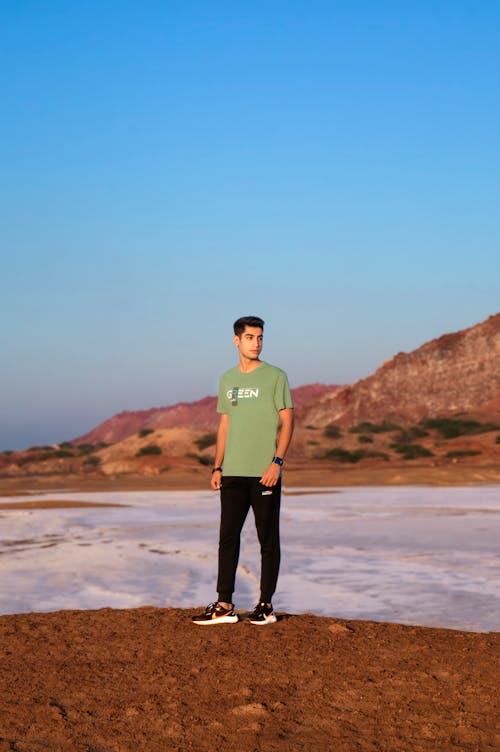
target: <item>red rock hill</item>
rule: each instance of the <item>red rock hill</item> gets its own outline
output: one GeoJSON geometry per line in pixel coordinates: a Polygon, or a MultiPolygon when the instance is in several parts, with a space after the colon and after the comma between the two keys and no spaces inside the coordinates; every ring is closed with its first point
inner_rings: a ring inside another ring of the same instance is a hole
{"type": "Polygon", "coordinates": [[[426,417],[460,412],[493,414],[500,412],[500,314],[496,314],[485,321],[467,329],[439,337],[408,353],[400,353],[384,364],[371,376],[323,397],[308,411],[306,422],[318,426],[334,423],[349,425],[364,421],[376,422],[390,420],[400,423],[407,423],[426,417]]]}

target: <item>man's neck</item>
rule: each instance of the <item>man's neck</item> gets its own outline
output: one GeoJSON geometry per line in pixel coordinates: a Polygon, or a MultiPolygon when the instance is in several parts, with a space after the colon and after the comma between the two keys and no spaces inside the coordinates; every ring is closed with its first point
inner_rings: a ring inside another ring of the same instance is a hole
{"type": "Polygon", "coordinates": [[[239,369],[242,373],[247,373],[251,372],[256,369],[261,365],[262,365],[262,361],[258,359],[254,360],[240,356],[239,369]]]}

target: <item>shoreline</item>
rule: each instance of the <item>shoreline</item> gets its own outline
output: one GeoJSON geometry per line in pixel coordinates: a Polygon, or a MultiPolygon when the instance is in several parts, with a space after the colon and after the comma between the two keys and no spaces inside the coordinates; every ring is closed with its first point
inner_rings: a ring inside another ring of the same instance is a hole
{"type": "MultiPolygon", "coordinates": [[[[435,466],[422,464],[361,467],[357,466],[344,466],[328,468],[316,465],[309,467],[291,463],[285,469],[283,476],[284,493],[293,493],[295,488],[324,488],[333,489],[349,486],[418,486],[447,487],[500,485],[500,465],[495,463],[481,464],[450,464],[435,466]]],[[[150,491],[210,490],[210,470],[196,468],[192,471],[180,470],[157,475],[124,475],[106,476],[94,474],[35,475],[0,478],[0,498],[41,492],[80,491],[150,491]]]]}
{"type": "MultiPolygon", "coordinates": [[[[472,631],[498,630],[499,586],[495,574],[498,570],[498,536],[500,529],[500,491],[497,485],[477,487],[348,487],[332,489],[294,489],[284,497],[283,534],[284,557],[276,608],[291,613],[310,611],[319,615],[441,627],[472,631]]],[[[220,511],[217,491],[119,491],[107,488],[105,492],[51,492],[1,499],[5,531],[0,550],[4,575],[2,585],[2,612],[11,613],[80,608],[159,606],[168,605],[186,609],[212,595],[220,511]]],[[[251,606],[259,586],[259,544],[251,523],[243,531],[236,604],[241,607],[251,606]]]]}

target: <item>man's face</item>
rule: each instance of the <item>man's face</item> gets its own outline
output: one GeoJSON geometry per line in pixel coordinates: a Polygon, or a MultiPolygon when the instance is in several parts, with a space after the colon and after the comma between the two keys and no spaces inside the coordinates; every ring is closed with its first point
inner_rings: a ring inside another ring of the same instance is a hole
{"type": "Polygon", "coordinates": [[[240,355],[250,360],[258,360],[263,346],[263,328],[246,326],[244,332],[239,336],[235,336],[233,341],[238,349],[240,355]]]}

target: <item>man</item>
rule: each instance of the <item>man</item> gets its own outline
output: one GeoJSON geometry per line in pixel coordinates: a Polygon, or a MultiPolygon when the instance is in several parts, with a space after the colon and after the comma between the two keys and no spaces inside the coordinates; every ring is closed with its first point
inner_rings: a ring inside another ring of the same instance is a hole
{"type": "Polygon", "coordinates": [[[238,621],[232,600],[239,556],[241,531],[250,507],[252,508],[261,549],[261,589],[259,602],[249,617],[251,623],[261,625],[276,622],[271,601],[276,588],[280,561],[279,519],[281,488],[281,468],[293,433],[293,404],[286,375],[282,370],[259,360],[263,344],[264,320],[249,315],[234,322],[234,343],[239,353],[239,365],[224,373],[220,380],[217,410],[220,414],[216,445],[215,466],[212,472],[211,487],[220,491],[221,505],[217,591],[219,600],[208,605],[204,613],[193,618],[194,623],[204,625],[234,623],[238,621]]]}

